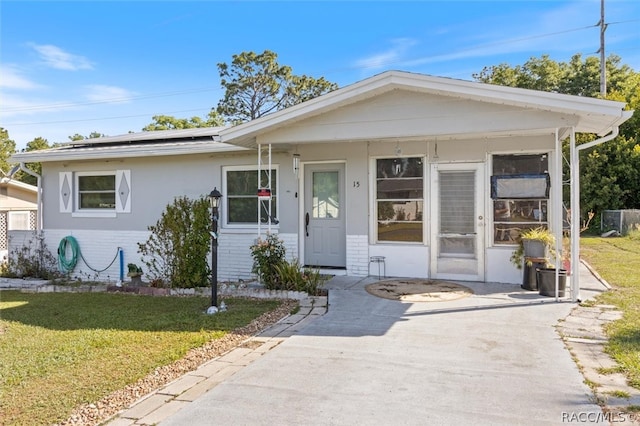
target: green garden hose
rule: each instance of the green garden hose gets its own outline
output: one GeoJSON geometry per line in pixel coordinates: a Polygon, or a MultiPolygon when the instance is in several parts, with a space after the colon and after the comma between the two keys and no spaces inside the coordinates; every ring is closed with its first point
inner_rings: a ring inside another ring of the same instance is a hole
{"type": "Polygon", "coordinates": [[[74,269],[77,263],[78,259],[79,250],[79,246],[76,239],[72,236],[68,236],[63,238],[60,242],[58,249],[58,262],[60,271],[65,273],[70,272],[74,269]],[[72,257],[69,259],[66,258],[67,245],[70,245],[72,257]]]}

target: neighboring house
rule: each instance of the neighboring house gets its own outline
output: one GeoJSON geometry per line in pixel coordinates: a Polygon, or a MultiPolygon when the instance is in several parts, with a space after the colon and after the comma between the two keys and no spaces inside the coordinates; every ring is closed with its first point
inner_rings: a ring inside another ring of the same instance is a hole
{"type": "Polygon", "coordinates": [[[9,231],[35,230],[37,219],[37,187],[4,177],[0,178],[0,263],[4,260],[8,253],[9,241],[9,231]]]}
{"type": "MultiPolygon", "coordinates": [[[[86,260],[95,268],[107,266],[121,246],[127,262],[139,263],[136,243],[147,240],[147,227],[157,221],[166,205],[178,196],[200,197],[217,187],[223,193],[219,247],[219,279],[250,278],[252,261],[249,247],[260,233],[277,232],[285,243],[290,257],[298,257],[304,264],[331,268],[335,273],[368,276],[371,256],[385,256],[386,276],[419,277],[513,283],[521,282],[522,274],[509,261],[519,229],[545,225],[561,236],[563,213],[560,142],[579,131],[607,135],[632,115],[623,109],[624,103],[514,88],[402,72],[390,71],[238,126],[141,133],[72,142],[61,148],[16,154],[13,161],[42,162],[45,241],[54,248],[68,234],[76,237],[86,260]],[[271,190],[258,197],[257,168],[272,170],[270,186],[266,178],[260,186],[271,190]],[[264,224],[257,224],[258,208],[264,224]]],[[[118,274],[116,264],[104,273],[115,278],[118,274]]]]}

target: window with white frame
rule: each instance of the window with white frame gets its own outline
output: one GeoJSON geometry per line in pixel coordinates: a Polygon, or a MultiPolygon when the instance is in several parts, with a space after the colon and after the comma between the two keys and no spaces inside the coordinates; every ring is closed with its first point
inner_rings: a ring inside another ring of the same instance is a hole
{"type": "Polygon", "coordinates": [[[272,223],[276,223],[278,205],[277,200],[278,195],[277,190],[277,168],[271,169],[271,187],[270,195],[258,197],[258,188],[269,188],[269,171],[261,170],[260,186],[258,186],[258,173],[257,168],[237,167],[228,167],[224,169],[225,177],[223,192],[227,200],[224,218],[226,223],[232,225],[246,225],[257,224],[258,210],[260,204],[260,217],[261,223],[267,223],[270,219],[272,223]],[[269,217],[269,204],[271,208],[271,217],[269,217]]]}
{"type": "Polygon", "coordinates": [[[59,213],[69,213],[74,217],[115,217],[119,213],[131,213],[131,205],[132,191],[130,170],[115,170],[111,171],[81,172],[65,171],[59,173],[59,213]]]}
{"type": "Polygon", "coordinates": [[[95,174],[91,173],[79,173],[76,175],[77,203],[78,210],[116,210],[116,176],[115,172],[104,172],[95,174]]]}
{"type": "Polygon", "coordinates": [[[550,181],[548,170],[548,154],[520,154],[492,155],[491,195],[493,206],[493,227],[494,235],[493,240],[495,245],[515,244],[520,233],[525,230],[542,226],[548,228],[548,205],[550,181]]]}
{"type": "Polygon", "coordinates": [[[424,162],[423,157],[408,157],[406,158],[382,158],[376,160],[376,187],[375,201],[377,224],[377,242],[423,242],[424,192],[424,162]]]}

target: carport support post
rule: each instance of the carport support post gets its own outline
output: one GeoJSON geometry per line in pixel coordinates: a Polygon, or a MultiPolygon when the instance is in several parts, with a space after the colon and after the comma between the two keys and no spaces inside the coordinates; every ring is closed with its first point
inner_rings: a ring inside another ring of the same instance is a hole
{"type": "Polygon", "coordinates": [[[575,129],[573,126],[570,133],[570,155],[571,159],[570,164],[571,192],[571,197],[570,201],[571,209],[570,225],[571,239],[571,271],[570,278],[572,301],[575,302],[580,299],[579,277],[578,279],[579,270],[580,222],[580,187],[579,164],[579,156],[576,148],[575,129]]]}
{"type": "Polygon", "coordinates": [[[571,128],[570,150],[571,154],[571,273],[572,301],[577,302],[580,298],[579,276],[580,230],[580,170],[579,155],[580,151],[587,149],[611,140],[618,136],[619,132],[619,126],[612,126],[611,133],[603,137],[576,147],[575,134],[575,128],[571,128]]]}

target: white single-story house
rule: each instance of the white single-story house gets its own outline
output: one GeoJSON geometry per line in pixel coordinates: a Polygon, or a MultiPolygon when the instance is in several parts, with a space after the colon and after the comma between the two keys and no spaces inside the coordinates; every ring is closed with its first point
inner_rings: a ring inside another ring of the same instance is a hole
{"type": "MultiPolygon", "coordinates": [[[[394,71],[388,71],[300,104],[234,127],[146,132],[72,142],[59,148],[15,154],[14,162],[42,162],[43,230],[47,246],[55,248],[64,236],[73,235],[79,243],[84,257],[95,269],[107,266],[120,246],[126,262],[140,263],[136,243],[147,241],[149,225],[155,224],[164,209],[176,196],[205,197],[215,186],[223,194],[220,224],[218,275],[222,281],[251,277],[251,245],[259,235],[274,231],[285,243],[289,256],[299,258],[303,264],[331,269],[335,273],[364,276],[375,273],[370,262],[372,256],[384,256],[385,276],[418,277],[512,283],[522,283],[522,273],[509,262],[520,229],[545,225],[561,236],[563,215],[561,142],[569,137],[576,158],[575,132],[589,132],[610,139],[620,125],[631,116],[624,103],[394,71]],[[257,173],[272,177],[258,184],[257,173]]],[[[119,276],[117,262],[102,274],[102,278],[119,276]]],[[[92,274],[81,263],[76,267],[83,273],[92,274]]]]}
{"type": "Polygon", "coordinates": [[[0,178],[0,179],[0,263],[4,260],[8,254],[9,240],[8,242],[9,231],[35,230],[37,222],[37,187],[5,177],[0,178]]]}

